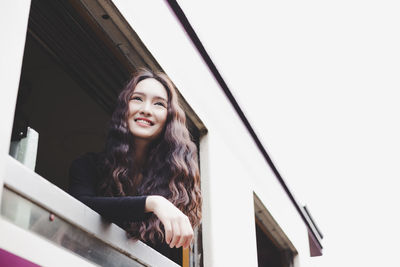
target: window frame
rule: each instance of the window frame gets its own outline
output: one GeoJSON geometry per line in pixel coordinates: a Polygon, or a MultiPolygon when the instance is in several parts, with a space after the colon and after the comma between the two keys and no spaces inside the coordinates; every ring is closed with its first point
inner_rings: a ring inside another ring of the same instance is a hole
{"type": "MultiPolygon", "coordinates": [[[[88,233],[95,236],[111,246],[149,266],[178,266],[170,260],[140,241],[133,241],[126,238],[126,234],[124,230],[113,224],[106,223],[99,214],[91,209],[13,158],[8,154],[12,127],[22,65],[26,33],[28,28],[28,24],[30,1],[24,4],[24,13],[20,9],[22,4],[13,4],[13,11],[8,15],[15,20],[23,18],[22,23],[18,23],[18,31],[13,31],[8,30],[7,34],[16,36],[12,39],[19,49],[14,49],[13,53],[8,55],[8,59],[19,58],[14,65],[19,71],[15,71],[12,75],[13,80],[9,79],[8,85],[2,93],[1,103],[3,108],[0,114],[0,119],[4,122],[0,132],[1,139],[0,144],[0,187],[6,187],[20,195],[54,213],[88,233]]],[[[125,55],[128,62],[133,61],[129,52],[130,46],[142,46],[141,52],[146,53],[142,58],[153,68],[161,70],[155,60],[143,45],[138,37],[129,32],[130,26],[111,2],[98,0],[94,1],[80,0],[73,3],[82,7],[82,11],[87,12],[87,16],[92,16],[102,28],[99,10],[103,9],[110,14],[115,23],[103,28],[106,35],[117,27],[122,35],[108,36],[115,42],[120,42],[123,38],[125,48],[118,47],[122,50],[126,49],[125,55]]],[[[188,116],[194,123],[200,134],[200,139],[207,131],[204,125],[180,94],[180,102],[188,116]]],[[[10,224],[0,216],[0,223],[10,224]]],[[[0,204],[1,202],[1,192],[4,190],[0,190],[0,204]]],[[[26,253],[20,250],[20,254],[26,253]]],[[[2,49],[3,53],[8,53],[2,49]]]]}

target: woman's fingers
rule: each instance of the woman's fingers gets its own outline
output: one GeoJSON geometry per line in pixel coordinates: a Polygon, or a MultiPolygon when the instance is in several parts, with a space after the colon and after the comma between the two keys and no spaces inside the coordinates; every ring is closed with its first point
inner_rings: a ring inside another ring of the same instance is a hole
{"type": "Polygon", "coordinates": [[[176,219],[172,224],[172,237],[173,235],[171,242],[169,243],[171,248],[174,247],[178,248],[183,246],[185,247],[189,247],[193,237],[193,231],[190,223],[187,217],[185,216],[186,217],[181,217],[176,219]]]}
{"type": "Polygon", "coordinates": [[[179,241],[181,237],[181,230],[179,224],[176,220],[172,223],[172,236],[173,234],[172,240],[169,245],[170,245],[171,248],[175,246],[179,241]]]}
{"type": "Polygon", "coordinates": [[[186,242],[183,244],[183,248],[187,249],[188,248],[189,248],[192,241],[192,238],[188,238],[186,242]]]}
{"type": "Polygon", "coordinates": [[[193,239],[194,234],[192,228],[191,228],[189,232],[185,242],[183,243],[183,247],[186,248],[188,248],[190,245],[193,239]]]}
{"type": "Polygon", "coordinates": [[[189,242],[189,244],[190,244],[193,234],[193,232],[189,221],[187,217],[183,217],[180,221],[181,233],[181,237],[179,241],[176,245],[176,247],[180,247],[183,246],[189,242]]]}
{"type": "Polygon", "coordinates": [[[165,240],[167,244],[171,244],[170,243],[172,239],[172,236],[173,232],[171,224],[168,220],[167,222],[163,223],[164,224],[165,236],[165,240]]]}

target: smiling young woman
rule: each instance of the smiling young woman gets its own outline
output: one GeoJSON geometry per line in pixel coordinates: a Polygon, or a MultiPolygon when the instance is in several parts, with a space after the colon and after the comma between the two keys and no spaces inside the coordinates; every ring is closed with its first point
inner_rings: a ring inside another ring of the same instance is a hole
{"type": "Polygon", "coordinates": [[[89,153],[75,160],[70,167],[70,193],[78,199],[127,231],[130,237],[142,240],[165,255],[175,260],[176,250],[170,248],[188,247],[193,239],[193,230],[201,221],[201,197],[196,145],[191,141],[189,132],[185,125],[185,114],[179,105],[176,91],[170,79],[164,73],[155,73],[141,68],[128,83],[120,94],[112,117],[104,151],[100,153],[89,153]]]}

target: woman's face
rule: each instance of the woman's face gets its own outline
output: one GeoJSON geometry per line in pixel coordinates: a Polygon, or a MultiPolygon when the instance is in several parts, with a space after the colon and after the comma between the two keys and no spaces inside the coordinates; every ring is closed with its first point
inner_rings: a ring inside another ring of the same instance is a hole
{"type": "Polygon", "coordinates": [[[149,141],[153,140],[159,136],[165,125],[167,118],[168,97],[167,92],[163,85],[155,79],[151,78],[147,78],[139,82],[136,86],[129,102],[128,126],[130,131],[135,138],[145,139],[149,141]]]}

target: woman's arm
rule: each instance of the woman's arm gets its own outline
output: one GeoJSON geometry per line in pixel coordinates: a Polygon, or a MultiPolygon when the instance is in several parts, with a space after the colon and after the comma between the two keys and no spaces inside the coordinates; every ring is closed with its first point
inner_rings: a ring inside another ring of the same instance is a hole
{"type": "Polygon", "coordinates": [[[114,222],[143,220],[149,212],[153,212],[160,220],[163,223],[165,231],[165,240],[170,247],[189,247],[193,237],[193,230],[188,217],[177,208],[168,200],[161,196],[135,196],[113,197],[102,197],[96,196],[96,188],[98,176],[96,162],[95,158],[97,154],[87,154],[74,161],[71,165],[69,173],[70,179],[70,185],[69,190],[70,194],[106,218],[114,222]]]}
{"type": "Polygon", "coordinates": [[[174,247],[178,248],[182,246],[185,248],[189,247],[194,235],[192,227],[188,217],[184,214],[168,200],[161,196],[152,195],[147,197],[145,207],[145,211],[149,212],[153,212],[160,220],[163,223],[165,231],[165,238],[166,242],[171,248],[174,247]]]}
{"type": "Polygon", "coordinates": [[[145,210],[146,196],[111,197],[102,197],[96,196],[96,189],[99,177],[96,164],[97,163],[96,159],[97,155],[93,153],[89,153],[76,159],[71,165],[69,172],[70,183],[69,188],[69,193],[76,198],[106,218],[114,222],[131,221],[135,221],[142,220],[146,218],[145,210]]]}

